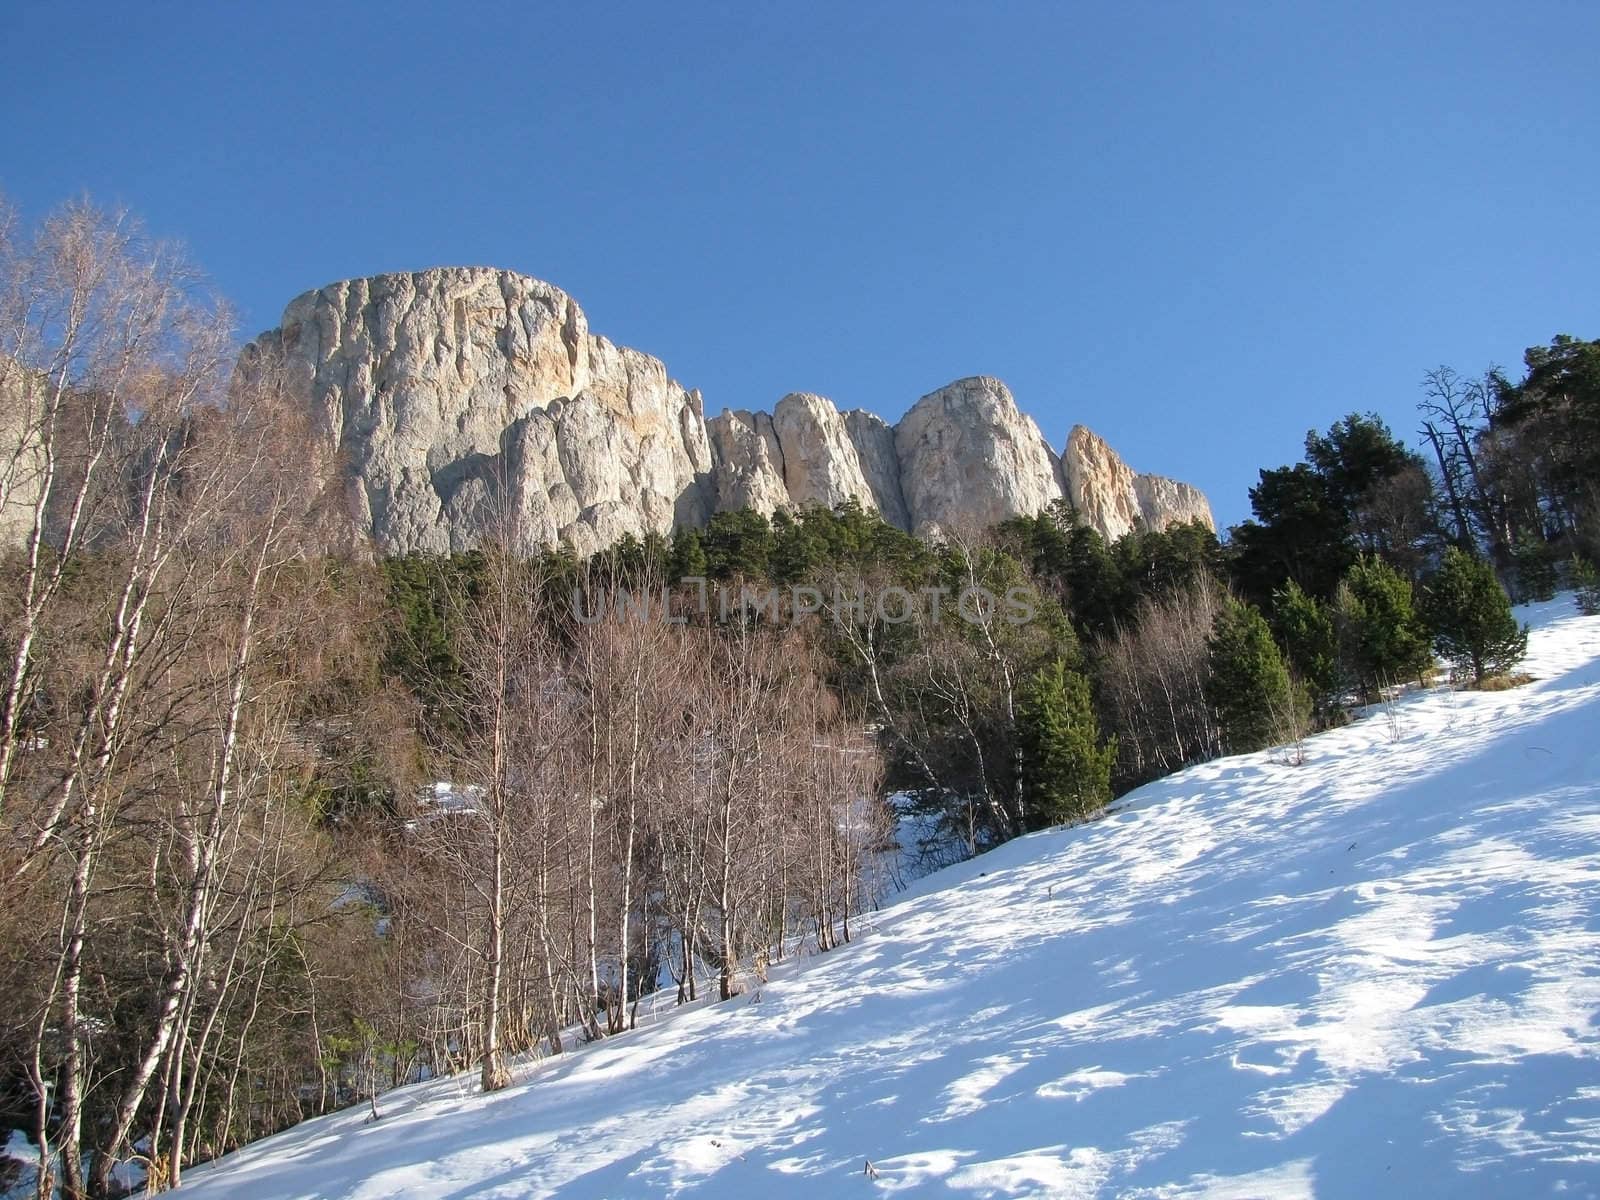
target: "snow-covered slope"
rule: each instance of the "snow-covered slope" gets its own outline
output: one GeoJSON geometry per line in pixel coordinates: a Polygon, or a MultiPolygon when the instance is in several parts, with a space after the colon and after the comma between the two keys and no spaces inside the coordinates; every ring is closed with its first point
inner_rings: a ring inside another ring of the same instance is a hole
{"type": "Polygon", "coordinates": [[[1193,1197],[1600,1195],[1600,617],[1578,618],[1565,598],[1532,611],[1531,686],[1496,694],[1423,693],[1307,743],[1303,767],[1268,753],[1210,763],[1144,788],[1091,826],[1036,835],[918,883],[915,893],[867,922],[854,946],[805,961],[752,996],[699,1008],[563,1058],[523,1067],[512,1090],[484,1097],[466,1079],[437,1081],[386,1096],[382,1122],[364,1125],[364,1108],[308,1123],[191,1175],[185,1198],[638,1196],[657,1193],[763,1197],[912,1194],[1193,1197]]]}

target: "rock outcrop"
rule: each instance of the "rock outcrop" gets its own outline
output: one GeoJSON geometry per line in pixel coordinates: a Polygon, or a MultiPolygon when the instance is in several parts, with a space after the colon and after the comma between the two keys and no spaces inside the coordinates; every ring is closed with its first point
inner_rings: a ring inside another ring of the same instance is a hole
{"type": "Polygon", "coordinates": [[[784,460],[773,426],[773,419],[766,413],[729,410],[707,422],[715,466],[712,481],[716,511],[747,507],[769,514],[792,503],[784,482],[784,460]]]}
{"type": "Polygon", "coordinates": [[[912,521],[904,496],[894,428],[877,415],[861,409],[853,409],[844,414],[845,423],[873,503],[888,522],[902,529],[911,529],[912,521]]]}
{"type": "Polygon", "coordinates": [[[1082,425],[1076,425],[1069,433],[1063,456],[1063,468],[1068,498],[1087,523],[1098,530],[1109,540],[1114,540],[1140,526],[1141,512],[1135,489],[1135,474],[1104,440],[1082,425]]]}
{"type": "Polygon", "coordinates": [[[894,429],[878,417],[861,409],[842,414],[829,399],[807,393],[791,393],[776,403],[771,424],[780,449],[787,503],[800,506],[819,504],[829,507],[854,499],[867,509],[878,511],[891,523],[905,529],[911,524],[901,489],[894,429]]]}
{"type": "Polygon", "coordinates": [[[1135,476],[1134,487],[1142,521],[1147,528],[1161,529],[1174,524],[1198,522],[1214,530],[1215,524],[1208,500],[1200,490],[1189,484],[1158,475],[1141,474],[1135,476]]]}
{"type": "Polygon", "coordinates": [[[976,533],[1012,515],[1039,513],[1063,495],[1060,464],[1033,419],[1020,411],[1005,384],[988,376],[960,380],[921,398],[896,426],[895,437],[902,484],[914,532],[922,534],[976,533]]]}
{"type": "Polygon", "coordinates": [[[733,409],[706,420],[701,396],[671,379],[661,361],[591,333],[579,305],[558,288],[512,272],[481,268],[449,268],[339,282],[292,300],[280,325],[245,348],[241,379],[279,370],[313,412],[321,444],[308,452],[308,462],[337,462],[346,476],[351,518],[386,553],[463,551],[498,530],[523,549],[565,542],[584,554],[629,535],[702,524],[718,511],[748,506],[762,511],[855,500],[899,527],[930,535],[980,530],[1011,515],[1039,512],[1064,495],[1106,537],[1194,518],[1211,523],[1206,499],[1188,484],[1133,473],[1102,439],[1079,426],[1059,456],[1001,382],[985,376],[960,380],[921,398],[894,427],[865,410],[841,412],[828,398],[805,393],[788,394],[768,413],[733,409]]]}
{"type": "Polygon", "coordinates": [[[494,522],[507,522],[520,546],[550,545],[563,539],[585,553],[622,535],[704,521],[710,512],[703,482],[712,465],[701,399],[669,378],[662,362],[591,334],[579,305],[557,288],[508,271],[451,268],[336,283],[291,301],[280,326],[245,349],[246,373],[283,366],[289,385],[303,391],[318,418],[323,435],[350,475],[354,519],[387,551],[459,551],[479,542],[494,522]]]}
{"type": "Polygon", "coordinates": [[[1196,487],[1160,476],[1136,474],[1104,440],[1086,427],[1078,424],[1071,430],[1061,459],[1067,497],[1084,521],[1112,541],[1138,528],[1161,529],[1173,524],[1199,520],[1208,527],[1215,528],[1208,501],[1196,487]]]}

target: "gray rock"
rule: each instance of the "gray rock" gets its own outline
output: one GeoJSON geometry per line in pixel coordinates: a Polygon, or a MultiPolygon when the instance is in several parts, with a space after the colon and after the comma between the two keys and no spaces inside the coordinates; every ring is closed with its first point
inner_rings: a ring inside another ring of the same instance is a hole
{"type": "Polygon", "coordinates": [[[1011,515],[1037,513],[1064,494],[1104,536],[1211,515],[1203,496],[1187,484],[1133,473],[1104,441],[1078,426],[1061,460],[1001,382],[984,376],[957,381],[920,399],[895,427],[862,409],[843,413],[827,398],[798,392],[780,399],[772,414],[731,409],[707,421],[702,396],[673,382],[661,361],[591,333],[581,308],[558,288],[515,273],[484,268],[448,268],[339,282],[292,300],[279,327],[247,346],[239,362],[242,383],[275,373],[309,405],[319,432],[306,454],[309,469],[340,464],[354,527],[386,553],[462,551],[495,536],[523,550],[565,542],[583,554],[631,535],[705,523],[713,512],[747,506],[763,512],[855,499],[896,526],[923,534],[975,533],[1011,515]]]}
{"type": "Polygon", "coordinates": [[[712,482],[717,512],[746,507],[770,515],[778,509],[791,507],[792,502],[784,482],[784,462],[770,415],[730,409],[707,422],[713,460],[712,482]]]}
{"type": "Polygon", "coordinates": [[[1012,515],[1038,513],[1063,494],[1059,461],[1030,416],[1021,413],[1005,384],[986,376],[960,380],[921,398],[894,429],[902,489],[914,533],[929,535],[978,532],[1012,515]]]}
{"type": "Polygon", "coordinates": [[[844,413],[845,426],[856,452],[862,476],[871,492],[875,506],[888,522],[900,528],[910,530],[912,522],[903,494],[899,457],[896,450],[895,429],[877,415],[860,408],[844,413]]]}
{"type": "Polygon", "coordinates": [[[1215,522],[1207,499],[1201,491],[1189,484],[1158,475],[1140,474],[1134,478],[1134,488],[1142,518],[1148,528],[1163,529],[1171,525],[1197,521],[1215,531],[1215,522]]]}
{"type": "Polygon", "coordinates": [[[783,397],[774,407],[771,424],[779,446],[784,482],[789,500],[799,506],[819,504],[830,508],[852,497],[871,505],[870,490],[862,477],[856,450],[846,431],[843,418],[831,401],[809,393],[792,393],[783,397]]]}
{"type": "Polygon", "coordinates": [[[305,294],[288,304],[281,326],[246,348],[241,367],[249,374],[280,368],[317,414],[327,449],[337,456],[352,479],[352,516],[386,552],[446,552],[477,544],[496,525],[511,531],[513,544],[526,548],[565,539],[581,550],[622,535],[704,521],[708,515],[702,483],[712,464],[700,399],[670,379],[660,361],[590,334],[583,312],[565,292],[523,275],[483,268],[447,268],[346,281],[305,294]]]}
{"type": "Polygon", "coordinates": [[[35,513],[44,485],[46,460],[39,430],[41,403],[39,393],[46,384],[43,380],[23,369],[14,359],[0,355],[0,548],[19,545],[27,541],[34,527],[35,513]]]}
{"type": "Polygon", "coordinates": [[[1136,529],[1160,530],[1177,523],[1200,519],[1208,528],[1215,528],[1210,508],[1203,494],[1189,485],[1160,476],[1135,474],[1104,439],[1080,424],[1071,430],[1062,458],[1068,498],[1085,523],[1096,529],[1110,542],[1136,529]]]}

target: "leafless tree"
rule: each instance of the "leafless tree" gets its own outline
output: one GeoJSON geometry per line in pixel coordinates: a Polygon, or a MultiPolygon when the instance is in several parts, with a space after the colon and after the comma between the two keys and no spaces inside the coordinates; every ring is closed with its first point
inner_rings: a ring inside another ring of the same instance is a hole
{"type": "Polygon", "coordinates": [[[1183,765],[1221,754],[1220,732],[1204,692],[1208,669],[1208,639],[1223,596],[1217,585],[1205,579],[1184,589],[1140,602],[1131,624],[1121,625],[1098,647],[1097,654],[1109,722],[1118,739],[1121,772],[1130,783],[1170,773],[1183,765]]]}
{"type": "Polygon", "coordinates": [[[1418,404],[1424,418],[1421,433],[1432,450],[1461,543],[1468,546],[1476,545],[1475,530],[1487,540],[1490,558],[1501,571],[1509,568],[1511,548],[1515,540],[1504,496],[1498,494],[1480,460],[1480,438],[1489,425],[1497,373],[1492,369],[1477,380],[1464,378],[1445,365],[1426,373],[1423,385],[1424,399],[1418,404]]]}

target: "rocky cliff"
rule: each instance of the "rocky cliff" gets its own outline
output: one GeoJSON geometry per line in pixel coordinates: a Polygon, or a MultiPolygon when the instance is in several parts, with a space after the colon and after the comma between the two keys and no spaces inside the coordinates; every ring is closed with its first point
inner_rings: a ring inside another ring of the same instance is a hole
{"type": "Polygon", "coordinates": [[[463,550],[498,528],[524,549],[565,541],[584,554],[631,534],[705,523],[714,512],[747,505],[762,511],[855,499],[899,527],[934,535],[982,528],[1010,515],[1036,512],[1064,496],[1106,537],[1194,518],[1212,524],[1206,498],[1189,485],[1132,472],[1101,438],[1077,426],[1059,456],[999,380],[983,377],[960,380],[921,398],[894,427],[865,410],[842,412],[827,398],[798,392],[781,398],[771,414],[732,409],[706,420],[701,395],[673,381],[660,361],[592,334],[581,308],[558,288],[512,272],[481,268],[449,268],[344,281],[301,296],[289,303],[280,325],[247,347],[240,362],[244,380],[275,372],[313,408],[323,442],[308,459],[336,461],[345,474],[354,522],[387,552],[463,550]]]}

